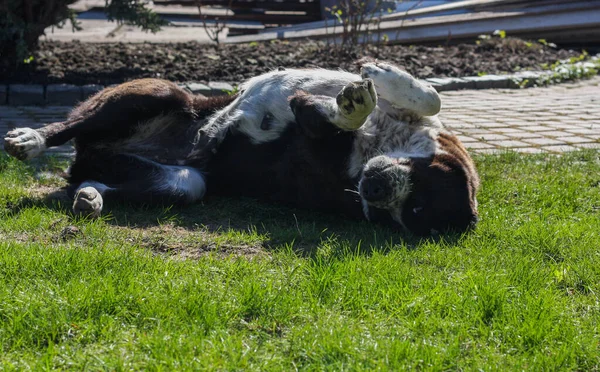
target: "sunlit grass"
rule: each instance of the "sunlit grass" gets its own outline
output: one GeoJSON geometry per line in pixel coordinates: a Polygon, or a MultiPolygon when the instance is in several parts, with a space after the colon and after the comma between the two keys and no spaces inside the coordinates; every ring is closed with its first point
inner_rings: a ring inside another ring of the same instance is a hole
{"type": "Polygon", "coordinates": [[[115,206],[100,220],[72,219],[68,201],[44,199],[49,186],[58,187],[57,181],[36,179],[36,168],[0,156],[0,363],[4,369],[175,370],[217,369],[238,370],[371,370],[375,369],[494,370],[596,370],[600,368],[599,331],[600,305],[600,153],[592,151],[560,156],[520,156],[512,153],[476,158],[483,182],[479,198],[481,222],[472,234],[419,241],[373,225],[310,212],[266,205],[246,199],[210,199],[197,206],[185,208],[115,206]]]}

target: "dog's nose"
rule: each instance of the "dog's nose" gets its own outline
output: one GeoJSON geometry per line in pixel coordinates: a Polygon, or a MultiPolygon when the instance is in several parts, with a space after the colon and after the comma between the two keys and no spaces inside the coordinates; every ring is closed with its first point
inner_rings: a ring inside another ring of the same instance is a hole
{"type": "Polygon", "coordinates": [[[387,198],[391,192],[391,189],[387,182],[382,178],[378,177],[364,179],[361,184],[360,191],[361,196],[368,202],[376,202],[381,201],[387,198]]]}

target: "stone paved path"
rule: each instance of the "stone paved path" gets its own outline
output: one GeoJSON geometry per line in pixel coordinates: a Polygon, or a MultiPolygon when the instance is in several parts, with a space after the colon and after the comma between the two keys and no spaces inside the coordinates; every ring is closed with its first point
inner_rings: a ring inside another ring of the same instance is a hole
{"type": "Polygon", "coordinates": [[[527,153],[571,151],[580,148],[600,148],[600,75],[589,80],[543,88],[533,88],[518,90],[472,90],[442,92],[443,107],[440,116],[444,124],[452,129],[469,148],[477,152],[493,152],[509,149],[527,153]]]}
{"type": "MultiPolygon", "coordinates": [[[[584,148],[600,148],[600,76],[593,79],[545,88],[532,88],[520,90],[467,90],[446,92],[442,93],[443,108],[440,115],[442,122],[458,135],[468,148],[474,152],[485,153],[503,151],[507,149],[525,153],[537,153],[541,152],[556,153],[584,148]]],[[[62,120],[71,107],[53,106],[42,107],[24,106],[18,107],[0,106],[0,140],[7,131],[16,127],[38,127],[44,123],[62,120]]],[[[71,153],[70,147],[54,149],[55,153],[71,153]]]]}

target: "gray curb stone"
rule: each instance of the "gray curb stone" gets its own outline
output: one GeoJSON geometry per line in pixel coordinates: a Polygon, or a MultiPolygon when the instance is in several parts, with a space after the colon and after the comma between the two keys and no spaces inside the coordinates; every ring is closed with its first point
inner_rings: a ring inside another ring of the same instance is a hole
{"type": "Polygon", "coordinates": [[[12,105],[42,105],[45,103],[44,92],[44,85],[34,85],[16,84],[12,84],[9,88],[9,103],[12,105]]]}
{"type": "Polygon", "coordinates": [[[212,90],[212,94],[215,95],[225,95],[234,90],[234,87],[230,84],[223,82],[209,82],[208,85],[212,90]]]}
{"type": "Polygon", "coordinates": [[[46,104],[53,105],[66,105],[64,106],[74,105],[82,99],[82,87],[74,85],[66,84],[51,84],[46,87],[46,104]]]}
{"type": "Polygon", "coordinates": [[[212,90],[209,86],[206,85],[201,83],[191,82],[192,83],[180,84],[180,86],[194,94],[201,94],[207,96],[211,96],[213,95],[212,90]]]}
{"type": "MultiPolygon", "coordinates": [[[[12,85],[0,85],[0,104],[21,105],[40,105],[45,104],[72,105],[81,100],[85,100],[105,87],[100,85],[85,85],[81,87],[64,84],[55,84],[46,86],[38,85],[10,84],[12,85]]],[[[490,75],[456,78],[430,78],[423,80],[434,87],[438,92],[468,89],[501,89],[506,88],[515,89],[534,86],[539,80],[555,73],[551,71],[524,71],[508,75],[490,75]]],[[[206,85],[201,83],[190,82],[178,84],[179,86],[195,94],[202,94],[206,96],[226,95],[235,89],[231,84],[224,82],[210,82],[206,85]]],[[[574,65],[584,68],[597,67],[592,62],[582,62],[574,65]]],[[[600,55],[591,57],[591,61],[600,60],[600,55]]]]}
{"type": "Polygon", "coordinates": [[[456,90],[465,89],[475,89],[475,82],[467,80],[464,78],[429,78],[424,80],[435,87],[439,92],[444,91],[456,90]]]}

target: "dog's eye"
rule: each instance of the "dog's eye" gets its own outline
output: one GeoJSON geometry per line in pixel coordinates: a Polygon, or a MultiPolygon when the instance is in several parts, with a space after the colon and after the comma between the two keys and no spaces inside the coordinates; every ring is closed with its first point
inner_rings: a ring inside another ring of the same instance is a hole
{"type": "Polygon", "coordinates": [[[413,212],[414,214],[418,214],[423,211],[423,207],[415,207],[414,209],[413,207],[413,212]]]}

